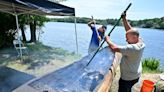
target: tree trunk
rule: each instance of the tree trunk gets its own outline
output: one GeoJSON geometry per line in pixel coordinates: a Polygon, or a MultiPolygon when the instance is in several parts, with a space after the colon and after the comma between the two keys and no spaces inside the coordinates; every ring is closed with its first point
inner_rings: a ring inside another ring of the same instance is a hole
{"type": "Polygon", "coordinates": [[[30,28],[31,38],[30,42],[36,42],[36,21],[34,21],[30,23],[30,28]]]}
{"type": "Polygon", "coordinates": [[[36,42],[36,21],[34,19],[34,42],[36,42]]]}
{"type": "Polygon", "coordinates": [[[22,33],[23,41],[26,42],[26,37],[25,33],[24,28],[25,27],[21,26],[20,27],[22,33]]]}

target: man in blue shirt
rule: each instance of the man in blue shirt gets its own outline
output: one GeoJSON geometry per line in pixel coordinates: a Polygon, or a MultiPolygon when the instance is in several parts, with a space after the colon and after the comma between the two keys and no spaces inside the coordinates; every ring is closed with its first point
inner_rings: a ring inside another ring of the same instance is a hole
{"type": "Polygon", "coordinates": [[[104,37],[105,31],[107,28],[107,27],[103,25],[99,28],[97,30],[95,26],[96,22],[94,20],[92,22],[91,20],[88,24],[88,25],[91,29],[92,31],[92,35],[89,47],[88,52],[89,53],[93,52],[94,51],[98,48],[101,41],[104,37]]]}

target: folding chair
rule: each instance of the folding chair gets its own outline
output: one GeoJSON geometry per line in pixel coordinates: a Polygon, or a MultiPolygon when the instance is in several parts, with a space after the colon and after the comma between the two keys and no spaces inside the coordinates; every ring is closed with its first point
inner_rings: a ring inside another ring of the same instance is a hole
{"type": "Polygon", "coordinates": [[[22,55],[24,51],[28,56],[28,49],[27,51],[28,48],[24,46],[24,45],[21,41],[17,40],[13,40],[13,44],[18,54],[19,57],[21,53],[20,54],[20,50],[22,50],[22,55]],[[21,45],[21,46],[20,47],[20,45],[21,45]]]}

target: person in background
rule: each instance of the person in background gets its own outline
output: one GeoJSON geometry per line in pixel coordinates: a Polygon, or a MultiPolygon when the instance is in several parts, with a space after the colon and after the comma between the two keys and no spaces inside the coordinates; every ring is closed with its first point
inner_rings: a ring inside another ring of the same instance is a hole
{"type": "Polygon", "coordinates": [[[92,35],[89,47],[88,52],[89,53],[93,52],[94,51],[98,49],[96,48],[98,48],[101,41],[104,37],[105,32],[107,28],[107,27],[103,25],[97,29],[96,28],[95,23],[96,25],[96,21],[92,20],[94,21],[90,21],[88,24],[88,25],[91,29],[92,31],[92,35]]]}
{"type": "Polygon", "coordinates": [[[107,43],[113,52],[120,52],[122,54],[122,58],[120,63],[120,67],[121,75],[119,82],[119,88],[118,92],[131,92],[131,89],[135,83],[137,83],[141,75],[142,71],[142,64],[141,59],[145,46],[144,42],[142,40],[139,36],[139,31],[138,33],[137,29],[132,28],[130,24],[128,22],[126,18],[126,14],[124,12],[121,17],[123,17],[122,18],[126,33],[126,40],[128,44],[124,46],[120,46],[116,44],[111,41],[109,36],[106,36],[105,39],[107,43]]]}

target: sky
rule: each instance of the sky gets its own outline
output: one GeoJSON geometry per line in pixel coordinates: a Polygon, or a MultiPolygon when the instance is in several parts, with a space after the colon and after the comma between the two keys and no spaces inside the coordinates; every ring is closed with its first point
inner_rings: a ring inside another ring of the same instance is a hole
{"type": "Polygon", "coordinates": [[[164,17],[164,0],[67,0],[67,1],[60,3],[74,8],[75,8],[75,12],[77,17],[89,17],[93,16],[96,19],[105,19],[110,18],[108,19],[115,18],[119,18],[121,14],[131,1],[132,5],[128,11],[127,14],[127,18],[133,20],[146,19],[153,18],[157,18],[164,17]]]}

